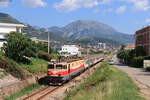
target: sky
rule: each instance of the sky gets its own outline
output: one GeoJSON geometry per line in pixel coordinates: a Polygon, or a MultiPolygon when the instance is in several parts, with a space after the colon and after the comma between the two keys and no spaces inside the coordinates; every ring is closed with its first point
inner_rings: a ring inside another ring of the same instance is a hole
{"type": "Polygon", "coordinates": [[[20,22],[27,23],[33,26],[45,27],[58,26],[62,27],[70,23],[71,22],[78,20],[93,20],[107,24],[119,31],[125,33],[130,34],[134,34],[136,30],[140,29],[145,26],[150,25],[150,0],[0,0],[0,12],[9,14],[10,15],[20,21],[20,22]]]}

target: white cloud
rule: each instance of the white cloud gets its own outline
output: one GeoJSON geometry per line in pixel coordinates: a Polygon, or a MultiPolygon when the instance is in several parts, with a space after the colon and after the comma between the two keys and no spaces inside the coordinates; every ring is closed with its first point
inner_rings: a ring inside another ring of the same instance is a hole
{"type": "Polygon", "coordinates": [[[116,11],[116,13],[120,14],[124,12],[125,12],[127,7],[125,6],[120,6],[116,11]]]}
{"type": "Polygon", "coordinates": [[[145,19],[145,22],[150,24],[150,18],[146,18],[148,19],[145,19]]]}
{"type": "Polygon", "coordinates": [[[144,10],[145,11],[149,9],[149,1],[147,0],[140,0],[138,1],[134,4],[134,5],[137,10],[144,10]]]}
{"type": "Polygon", "coordinates": [[[0,1],[0,7],[7,7],[10,2],[10,0],[4,0],[0,1]]]}
{"type": "Polygon", "coordinates": [[[24,5],[28,7],[45,7],[46,3],[42,0],[22,0],[24,5]]]}
{"type": "Polygon", "coordinates": [[[99,0],[62,0],[61,2],[57,3],[54,4],[54,8],[58,11],[63,12],[68,12],[73,11],[80,8],[91,8],[95,7],[99,5],[99,0]]]}
{"type": "Polygon", "coordinates": [[[120,2],[121,4],[121,2],[125,4],[123,5],[126,5],[126,6],[121,6],[120,5],[120,9],[119,7],[116,12],[118,13],[122,13],[126,10],[127,6],[128,5],[127,4],[131,4],[134,10],[138,10],[145,11],[149,10],[150,6],[149,4],[149,0],[61,0],[61,2],[58,2],[54,4],[54,7],[57,11],[62,12],[68,12],[73,11],[80,8],[92,8],[101,4],[103,5],[107,4],[111,4],[113,2],[118,3],[120,2]]]}
{"type": "Polygon", "coordinates": [[[149,4],[149,0],[123,0],[129,2],[129,3],[133,3],[135,10],[141,10],[146,11],[150,8],[149,4]]]}
{"type": "Polygon", "coordinates": [[[103,5],[104,4],[105,4],[113,2],[120,2],[131,3],[134,9],[136,10],[140,10],[145,11],[149,10],[150,6],[149,4],[149,0],[103,0],[101,1],[103,5]]]}

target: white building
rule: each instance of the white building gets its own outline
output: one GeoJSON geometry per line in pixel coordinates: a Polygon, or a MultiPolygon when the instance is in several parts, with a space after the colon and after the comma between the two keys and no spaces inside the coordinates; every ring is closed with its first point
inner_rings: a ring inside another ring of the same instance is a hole
{"type": "Polygon", "coordinates": [[[98,48],[102,50],[106,49],[106,43],[98,43],[98,48]]]}
{"type": "Polygon", "coordinates": [[[23,27],[26,27],[22,24],[18,23],[9,23],[1,22],[0,20],[0,47],[2,47],[4,42],[5,42],[5,35],[11,32],[21,32],[19,33],[23,32],[21,31],[23,27]]]}
{"type": "Polygon", "coordinates": [[[74,55],[80,56],[81,54],[80,50],[79,52],[79,47],[75,45],[65,45],[61,47],[61,51],[58,52],[63,56],[76,56],[74,55]]]}

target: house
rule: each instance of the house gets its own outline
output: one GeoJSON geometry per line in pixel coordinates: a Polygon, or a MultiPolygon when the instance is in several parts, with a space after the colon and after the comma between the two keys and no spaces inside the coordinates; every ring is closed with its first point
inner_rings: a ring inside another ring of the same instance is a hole
{"type": "Polygon", "coordinates": [[[135,48],[135,44],[126,44],[125,46],[125,50],[134,50],[135,48]]]}
{"type": "Polygon", "coordinates": [[[137,31],[136,31],[135,35],[136,41],[136,47],[140,47],[144,48],[144,52],[145,51],[147,56],[149,56],[150,54],[150,26],[146,26],[148,27],[145,27],[137,31]]]}
{"type": "Polygon", "coordinates": [[[98,47],[101,51],[102,50],[106,49],[106,43],[98,43],[98,47]]]}
{"type": "Polygon", "coordinates": [[[0,47],[2,47],[4,42],[5,42],[5,35],[11,32],[20,32],[21,33],[22,32],[22,28],[26,26],[24,25],[10,16],[8,14],[0,13],[0,47]]]}
{"type": "Polygon", "coordinates": [[[81,54],[80,50],[79,52],[79,47],[75,45],[65,45],[61,47],[61,51],[58,52],[63,56],[80,56],[81,54]]]}

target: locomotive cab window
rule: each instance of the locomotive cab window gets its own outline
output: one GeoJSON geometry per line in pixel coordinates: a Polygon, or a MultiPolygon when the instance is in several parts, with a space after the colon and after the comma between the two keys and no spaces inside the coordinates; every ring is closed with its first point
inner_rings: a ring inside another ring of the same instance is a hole
{"type": "Polygon", "coordinates": [[[48,69],[54,69],[54,65],[53,64],[49,64],[48,67],[48,69]]]}
{"type": "Polygon", "coordinates": [[[56,69],[62,69],[62,65],[56,65],[56,69]]]}
{"type": "Polygon", "coordinates": [[[65,65],[56,65],[56,69],[67,69],[67,66],[65,65]]]}

